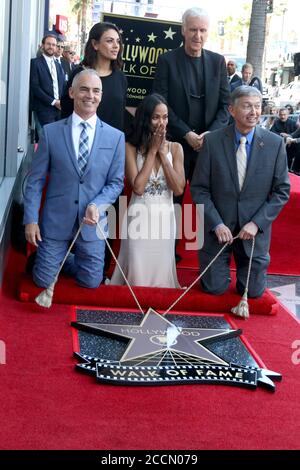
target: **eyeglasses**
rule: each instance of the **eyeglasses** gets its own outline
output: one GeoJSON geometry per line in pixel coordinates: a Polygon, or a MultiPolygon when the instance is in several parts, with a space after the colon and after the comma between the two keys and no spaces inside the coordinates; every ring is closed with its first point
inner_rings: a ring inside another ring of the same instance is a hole
{"type": "Polygon", "coordinates": [[[254,105],[248,104],[244,104],[241,106],[244,111],[249,111],[253,109],[256,110],[256,111],[261,109],[261,104],[252,104],[254,105]]]}

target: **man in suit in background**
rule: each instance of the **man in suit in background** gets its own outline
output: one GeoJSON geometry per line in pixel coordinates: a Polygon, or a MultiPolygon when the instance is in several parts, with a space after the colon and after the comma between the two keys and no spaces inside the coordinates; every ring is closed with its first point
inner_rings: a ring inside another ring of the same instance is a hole
{"type": "Polygon", "coordinates": [[[73,60],[75,53],[72,49],[71,46],[66,44],[64,47],[63,53],[63,57],[61,59],[61,64],[65,74],[65,80],[68,81],[74,68],[76,67],[73,61],[73,60]]]}
{"type": "Polygon", "coordinates": [[[257,126],[261,113],[262,95],[255,87],[241,86],[232,93],[229,110],[235,122],[229,127],[207,134],[197,162],[191,187],[193,201],[197,204],[204,204],[204,244],[199,253],[201,271],[208,265],[224,243],[229,242],[228,246],[210,268],[201,280],[204,291],[215,294],[222,294],[228,288],[230,281],[230,259],[233,251],[237,269],[237,290],[241,295],[245,290],[252,240],[255,236],[255,246],[248,291],[249,297],[258,297],[263,294],[266,284],[266,274],[270,259],[269,252],[271,233],[271,225],[288,199],[290,188],[284,142],[280,137],[257,126]],[[238,240],[232,240],[238,234],[238,240]]]}
{"type": "Polygon", "coordinates": [[[37,247],[37,253],[33,271],[33,279],[38,286],[47,287],[53,282],[70,244],[83,220],[84,224],[75,244],[75,253],[67,260],[68,272],[75,277],[79,285],[86,287],[96,287],[102,282],[105,241],[97,236],[96,224],[107,209],[117,198],[123,187],[125,150],[124,133],[100,121],[95,112],[101,100],[102,90],[101,80],[94,70],[86,69],[75,76],[69,93],[74,102],[74,112],[70,117],[45,126],[38,150],[34,156],[24,196],[24,219],[26,240],[37,247]],[[47,175],[49,177],[45,200],[39,223],[39,211],[43,189],[47,175]]]}
{"type": "Polygon", "coordinates": [[[58,39],[57,40],[57,45],[56,50],[54,54],[54,58],[59,65],[62,66],[61,62],[62,56],[63,58],[64,42],[62,40],[58,39]]]}
{"type": "Polygon", "coordinates": [[[228,60],[227,64],[228,82],[230,86],[231,91],[232,90],[232,86],[236,81],[240,82],[241,78],[240,77],[236,72],[236,63],[234,60],[230,59],[231,60],[228,60]]]}
{"type": "Polygon", "coordinates": [[[40,138],[42,127],[46,124],[60,120],[60,99],[63,93],[64,81],[64,75],[62,67],[55,61],[55,55],[57,48],[57,40],[55,36],[51,35],[47,35],[42,40],[42,55],[31,60],[30,79],[31,109],[34,111],[37,129],[40,138]]]}
{"type": "Polygon", "coordinates": [[[186,179],[191,180],[198,153],[202,145],[204,133],[227,125],[229,116],[227,109],[229,101],[229,88],[224,57],[216,53],[202,49],[208,37],[209,23],[209,16],[204,10],[197,8],[190,8],[183,14],[182,23],[182,34],[184,38],[184,46],[168,52],[159,56],[153,87],[154,91],[165,97],[169,106],[169,118],[168,129],[173,140],[177,141],[183,144],[185,172],[186,179]]]}
{"type": "MultiPolygon", "coordinates": [[[[279,109],[278,117],[275,121],[270,131],[279,135],[285,139],[297,131],[297,124],[295,120],[291,116],[290,118],[289,112],[287,108],[283,107],[284,108],[279,109]]],[[[287,153],[288,169],[292,169],[295,160],[296,154],[295,155],[296,146],[289,145],[285,148],[287,149],[287,153]]]]}
{"type": "Polygon", "coordinates": [[[239,86],[246,85],[248,85],[257,88],[261,93],[263,92],[263,88],[261,80],[258,76],[253,76],[253,68],[252,64],[248,63],[244,63],[241,71],[242,77],[232,83],[231,87],[231,91],[232,91],[239,86]]]}

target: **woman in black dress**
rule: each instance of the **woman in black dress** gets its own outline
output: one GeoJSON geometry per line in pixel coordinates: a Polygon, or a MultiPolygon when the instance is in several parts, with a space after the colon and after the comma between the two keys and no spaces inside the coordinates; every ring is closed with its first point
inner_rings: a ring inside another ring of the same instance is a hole
{"type": "Polygon", "coordinates": [[[93,68],[100,76],[102,83],[102,99],[97,111],[98,117],[108,124],[121,130],[124,130],[124,122],[125,106],[127,86],[127,80],[124,74],[121,70],[122,62],[122,40],[121,35],[116,25],[108,22],[102,22],[94,25],[90,31],[88,40],[85,48],[85,52],[83,60],[73,72],[68,82],[63,96],[61,100],[62,112],[62,119],[73,113],[73,101],[70,99],[68,91],[75,75],[85,68],[93,68]]]}

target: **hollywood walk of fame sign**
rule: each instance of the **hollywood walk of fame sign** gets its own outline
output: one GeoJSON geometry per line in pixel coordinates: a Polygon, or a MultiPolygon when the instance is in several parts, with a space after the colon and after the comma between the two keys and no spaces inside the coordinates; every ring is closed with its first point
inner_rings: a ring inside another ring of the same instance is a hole
{"type": "MultiPolygon", "coordinates": [[[[223,328],[199,327],[184,325],[186,319],[192,317],[184,315],[178,324],[150,309],[139,324],[123,323],[105,323],[86,321],[73,322],[72,326],[83,332],[87,332],[92,335],[104,338],[116,338],[117,342],[126,343],[126,347],[121,348],[115,355],[115,345],[110,343],[103,355],[109,357],[98,357],[93,354],[75,353],[82,363],[76,365],[78,369],[95,375],[100,382],[131,385],[155,385],[189,383],[218,383],[244,386],[255,389],[259,383],[274,391],[275,387],[271,379],[280,380],[280,374],[260,368],[256,362],[248,357],[245,364],[241,365],[235,362],[237,358],[234,354],[224,358],[208,346],[214,343],[227,343],[230,339],[237,339],[242,331],[231,329],[227,323],[223,328]]],[[[241,350],[238,354],[246,357],[250,353],[241,350]]],[[[241,348],[240,340],[237,348],[241,348]]]]}
{"type": "Polygon", "coordinates": [[[159,55],[176,48],[182,44],[181,23],[140,17],[103,13],[103,21],[108,21],[117,25],[121,33],[124,46],[122,58],[123,60],[123,69],[128,81],[127,97],[126,104],[129,107],[137,107],[145,96],[152,92],[153,80],[155,73],[157,60],[159,55]]]}

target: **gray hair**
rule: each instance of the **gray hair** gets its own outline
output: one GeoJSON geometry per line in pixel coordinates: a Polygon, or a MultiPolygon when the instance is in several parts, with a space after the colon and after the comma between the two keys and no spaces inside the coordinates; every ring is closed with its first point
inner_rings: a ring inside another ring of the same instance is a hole
{"type": "Polygon", "coordinates": [[[98,74],[95,70],[90,68],[87,68],[83,70],[75,75],[72,82],[72,88],[75,88],[77,85],[81,77],[86,75],[89,76],[96,76],[99,80],[101,85],[101,80],[98,74]]]}
{"type": "Polygon", "coordinates": [[[244,70],[250,68],[248,69],[252,69],[253,72],[253,67],[251,63],[245,63],[244,65],[243,63],[242,69],[241,69],[243,73],[244,70]]]}
{"type": "Polygon", "coordinates": [[[182,20],[182,26],[185,27],[187,19],[187,18],[191,17],[195,17],[206,18],[208,21],[209,23],[210,19],[210,18],[206,10],[205,10],[201,8],[193,7],[188,9],[183,13],[182,20]]]}
{"type": "Polygon", "coordinates": [[[232,106],[236,105],[238,100],[243,97],[253,96],[259,98],[262,103],[262,95],[260,91],[257,88],[246,85],[242,85],[234,89],[231,95],[230,100],[232,106]]]}

